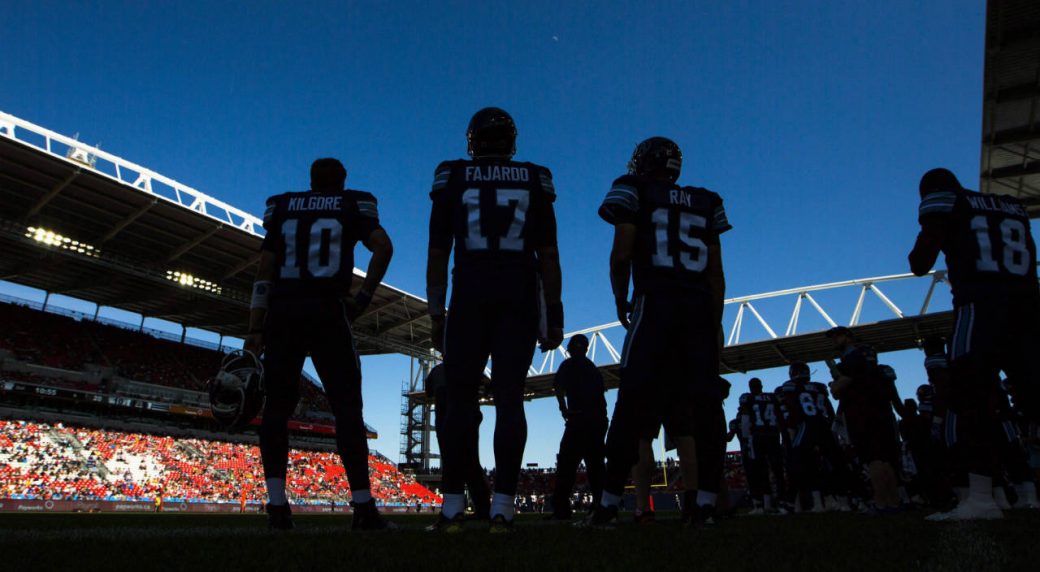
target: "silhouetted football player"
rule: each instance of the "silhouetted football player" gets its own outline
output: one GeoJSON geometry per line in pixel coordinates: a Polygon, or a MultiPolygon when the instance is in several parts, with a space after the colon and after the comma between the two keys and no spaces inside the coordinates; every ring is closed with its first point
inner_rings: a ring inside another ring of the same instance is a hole
{"type": "Polygon", "coordinates": [[[379,515],[369,485],[367,432],[362,416],[361,369],[350,323],[366,309],[391,260],[393,247],[387,234],[380,225],[375,196],[363,191],[343,190],[347,172],[338,160],[328,158],[316,160],[311,167],[311,191],[283,193],[269,198],[264,218],[265,235],[251,304],[250,329],[244,348],[254,352],[264,351],[266,401],[260,431],[260,445],[269,497],[267,507],[271,528],[292,528],[285,488],[288,448],[288,421],[298,402],[300,373],[306,357],[310,353],[335,417],[337,450],[344,464],[351,489],[354,511],[352,529],[368,530],[394,527],[379,515]],[[359,289],[352,295],[355,244],[360,241],[372,252],[367,274],[359,289]]]}
{"type": "Polygon", "coordinates": [[[1003,517],[992,496],[992,475],[999,424],[997,401],[1000,369],[1016,382],[1016,408],[1031,422],[1039,420],[1040,364],[1033,354],[1040,345],[1040,290],[1037,283],[1036,248],[1030,229],[1029,215],[1020,201],[1010,196],[986,194],[964,189],[952,172],[942,168],[926,172],[919,183],[921,231],[909,257],[911,271],[922,276],[931,270],[940,251],[945,254],[956,319],[950,343],[950,411],[955,414],[959,440],[958,449],[965,458],[969,473],[969,497],[951,512],[928,517],[935,519],[990,519],[1003,517]]]}
{"type": "Polygon", "coordinates": [[[432,188],[427,289],[433,328],[433,346],[443,352],[448,388],[442,452],[444,503],[440,517],[432,529],[449,532],[459,529],[464,503],[465,472],[478,452],[466,446],[474,440],[479,381],[490,356],[492,371],[490,387],[496,409],[495,448],[496,474],[491,510],[491,532],[508,532],[512,527],[515,497],[527,432],[523,400],[524,383],[538,340],[545,351],[558,347],[563,337],[563,308],[560,300],[561,280],[554,208],[555,191],[550,170],[532,163],[513,161],[517,131],[511,116],[499,108],[485,108],[474,114],[467,131],[469,160],[444,161],[437,167],[432,188]],[[455,261],[450,307],[445,312],[449,257],[454,246],[455,261]]]}
{"type": "Polygon", "coordinates": [[[637,145],[629,164],[629,173],[615,180],[599,210],[600,217],[614,226],[614,242],[610,258],[610,273],[619,322],[628,329],[621,360],[621,383],[607,439],[607,477],[600,505],[585,525],[597,527],[613,527],[623,488],[631,467],[637,462],[640,440],[654,439],[662,422],[679,449],[696,451],[697,474],[683,474],[687,489],[683,520],[694,525],[711,521],[723,466],[726,428],[722,406],[722,385],[718,382],[724,283],[719,235],[730,229],[720,196],[706,189],[675,184],[681,170],[681,150],[672,140],[655,136],[637,145]],[[629,278],[634,284],[633,299],[629,300],[629,278]]]}
{"type": "Polygon", "coordinates": [[[786,483],[784,467],[784,449],[781,444],[781,403],[775,393],[764,393],[761,379],[754,377],[749,380],[749,392],[739,396],[739,409],[742,432],[749,436],[748,442],[750,466],[747,476],[753,505],[752,514],[758,514],[773,509],[773,489],[770,479],[771,472],[775,486],[775,498],[779,501],[786,499],[786,483]]]}
{"type": "Polygon", "coordinates": [[[604,382],[601,373],[592,361],[586,357],[590,342],[586,336],[579,334],[572,337],[567,347],[570,357],[560,364],[554,379],[554,389],[562,416],[566,424],[557,459],[556,483],[553,498],[553,510],[552,519],[570,520],[572,512],[570,497],[575,483],[578,466],[584,460],[594,506],[599,503],[605,470],[604,463],[604,439],[608,424],[604,382]]]}
{"type": "Polygon", "coordinates": [[[849,328],[838,326],[827,332],[841,358],[836,368],[836,378],[831,385],[832,394],[839,400],[840,414],[844,416],[846,430],[860,462],[868,469],[874,496],[874,509],[879,513],[895,511],[901,504],[896,473],[900,455],[896,419],[893,408],[897,408],[901,417],[903,405],[894,385],[894,374],[889,367],[878,365],[876,351],[868,345],[858,343],[849,328]]]}

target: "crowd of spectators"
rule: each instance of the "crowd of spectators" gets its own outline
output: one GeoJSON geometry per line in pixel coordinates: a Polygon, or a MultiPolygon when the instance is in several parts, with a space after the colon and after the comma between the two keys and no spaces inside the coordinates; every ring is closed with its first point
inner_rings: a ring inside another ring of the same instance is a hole
{"type": "MultiPolygon", "coordinates": [[[[224,356],[222,352],[186,343],[159,338],[145,332],[85,319],[78,320],[72,317],[37,310],[26,306],[0,302],[0,323],[5,324],[0,334],[0,349],[8,350],[21,362],[72,371],[82,371],[89,365],[113,369],[118,376],[135,381],[176,388],[202,392],[206,390],[206,383],[217,371],[224,356]]],[[[299,418],[314,422],[326,420],[331,410],[323,392],[305,378],[301,378],[301,406],[299,418]]],[[[48,377],[29,381],[95,391],[104,386],[96,384],[79,384],[48,377]]],[[[8,377],[24,378],[30,374],[4,373],[8,377]]]]}
{"type": "MultiPolygon", "coordinates": [[[[23,421],[0,421],[0,497],[21,499],[153,501],[157,496],[171,502],[263,502],[266,496],[258,448],[252,445],[211,440],[78,428],[23,421]]],[[[298,504],[347,503],[350,499],[348,480],[338,457],[335,453],[293,449],[290,453],[290,468],[287,489],[291,501],[298,504]]],[[[376,452],[369,459],[373,494],[381,504],[408,506],[437,504],[440,498],[376,452]]]]}

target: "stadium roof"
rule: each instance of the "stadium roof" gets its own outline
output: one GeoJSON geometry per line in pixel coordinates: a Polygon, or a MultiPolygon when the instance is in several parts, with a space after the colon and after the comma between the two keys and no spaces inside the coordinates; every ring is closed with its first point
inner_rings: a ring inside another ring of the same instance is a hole
{"type": "Polygon", "coordinates": [[[980,191],[1014,195],[1026,201],[1031,216],[1040,216],[1040,3],[1035,0],[989,0],[987,8],[980,191]]]}
{"type": "MultiPolygon", "coordinates": [[[[244,336],[248,326],[248,300],[262,237],[261,222],[256,217],[145,168],[7,114],[0,113],[0,279],[35,288],[231,336],[244,336]]],[[[425,300],[385,284],[379,287],[367,312],[353,325],[363,355],[397,352],[417,356],[429,355],[429,328],[425,300]]]]}

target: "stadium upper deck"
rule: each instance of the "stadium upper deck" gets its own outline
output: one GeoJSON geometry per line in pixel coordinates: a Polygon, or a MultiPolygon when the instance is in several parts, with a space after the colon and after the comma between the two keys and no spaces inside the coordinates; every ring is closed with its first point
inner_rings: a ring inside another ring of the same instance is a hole
{"type": "Polygon", "coordinates": [[[1025,200],[1033,217],[1040,215],[1040,119],[1040,13],[1040,4],[1034,0],[990,0],[987,7],[983,114],[982,118],[981,191],[1013,195],[1025,200]]]}
{"type": "MultiPolygon", "coordinates": [[[[0,279],[82,299],[107,306],[233,336],[242,336],[247,329],[248,301],[263,230],[258,218],[145,168],[0,111],[0,252],[0,279]]],[[[423,299],[384,284],[376,292],[371,307],[354,325],[362,355],[396,352],[414,356],[428,355],[429,324],[423,299]]]]}

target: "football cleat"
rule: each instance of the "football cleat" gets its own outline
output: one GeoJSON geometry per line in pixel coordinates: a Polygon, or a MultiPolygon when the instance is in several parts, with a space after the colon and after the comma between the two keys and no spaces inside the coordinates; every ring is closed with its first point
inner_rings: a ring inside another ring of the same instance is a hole
{"type": "Polygon", "coordinates": [[[713,527],[716,523],[715,507],[711,505],[693,506],[691,510],[684,510],[680,522],[682,527],[696,529],[709,528],[713,527]]]}
{"type": "Polygon", "coordinates": [[[446,518],[443,513],[440,513],[437,520],[432,524],[427,526],[424,530],[428,532],[452,534],[459,533],[464,530],[464,517],[462,513],[457,514],[454,518],[446,518]]]}
{"type": "Polygon", "coordinates": [[[491,518],[489,526],[489,532],[492,534],[507,534],[515,531],[513,519],[508,519],[503,515],[497,514],[491,518]]]}
{"type": "Polygon", "coordinates": [[[648,524],[656,524],[655,512],[651,510],[645,511],[636,511],[633,519],[635,523],[643,525],[648,524]]]}
{"type": "Polygon", "coordinates": [[[643,141],[637,145],[628,164],[629,173],[636,175],[649,175],[660,174],[664,175],[673,182],[677,180],[681,172],[682,160],[682,154],[678,145],[673,141],[664,137],[652,137],[643,141]]]}
{"type": "Polygon", "coordinates": [[[423,529],[429,532],[441,532],[446,535],[455,535],[463,531],[465,518],[462,513],[449,518],[442,513],[437,516],[437,521],[423,529]]]}
{"type": "Polygon", "coordinates": [[[265,505],[265,509],[268,515],[268,528],[272,530],[290,530],[294,528],[294,524],[291,518],[291,510],[289,505],[273,505],[269,503],[265,505]]]}
{"type": "Polygon", "coordinates": [[[396,524],[387,520],[380,515],[375,503],[375,499],[371,499],[364,503],[351,503],[353,510],[351,526],[351,531],[391,531],[398,530],[400,527],[396,524]]]}
{"type": "Polygon", "coordinates": [[[618,506],[603,507],[601,504],[595,507],[592,513],[582,520],[573,524],[577,528],[589,528],[605,530],[612,530],[616,529],[618,510],[618,506]]]}
{"type": "Polygon", "coordinates": [[[238,428],[249,424],[264,407],[264,368],[259,358],[251,352],[243,350],[235,350],[226,355],[216,376],[207,382],[212,417],[227,428],[238,428]]]}
{"type": "Polygon", "coordinates": [[[506,111],[495,107],[489,107],[480,110],[474,114],[467,129],[468,154],[474,158],[494,157],[507,159],[512,157],[516,152],[517,129],[514,120],[506,111]]]}
{"type": "Polygon", "coordinates": [[[991,520],[1002,519],[1004,515],[1002,511],[995,502],[981,502],[973,501],[969,499],[958,504],[956,508],[948,512],[929,515],[926,520],[935,522],[950,521],[977,520],[991,520]]]}

